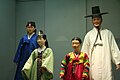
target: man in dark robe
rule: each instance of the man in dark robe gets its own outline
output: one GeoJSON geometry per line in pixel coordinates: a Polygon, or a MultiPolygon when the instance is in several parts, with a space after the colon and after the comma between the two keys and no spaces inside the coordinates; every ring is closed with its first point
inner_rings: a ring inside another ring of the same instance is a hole
{"type": "Polygon", "coordinates": [[[21,74],[21,70],[23,67],[25,63],[31,54],[34,49],[37,48],[38,45],[36,39],[37,41],[36,29],[35,22],[28,22],[26,26],[27,34],[28,35],[23,36],[20,41],[18,47],[16,54],[14,58],[14,63],[18,64],[17,65],[16,73],[14,79],[15,80],[24,80],[21,74]]]}

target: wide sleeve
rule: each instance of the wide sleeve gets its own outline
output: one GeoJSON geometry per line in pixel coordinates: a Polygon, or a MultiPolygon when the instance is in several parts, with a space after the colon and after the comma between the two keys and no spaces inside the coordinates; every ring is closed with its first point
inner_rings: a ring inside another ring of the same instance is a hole
{"type": "Polygon", "coordinates": [[[112,33],[110,32],[111,33],[110,38],[110,43],[112,56],[112,59],[115,64],[120,64],[120,51],[117,45],[114,37],[112,33]]]}
{"type": "Polygon", "coordinates": [[[35,55],[35,49],[31,54],[29,58],[22,69],[21,74],[22,72],[22,76],[23,76],[25,80],[30,80],[31,78],[31,73],[33,64],[36,58],[35,55]]]}
{"type": "Polygon", "coordinates": [[[52,79],[53,77],[53,69],[54,61],[53,52],[51,48],[47,48],[43,54],[42,57],[42,64],[41,68],[43,68],[47,70],[43,72],[44,77],[47,79],[52,79]]]}
{"type": "Polygon", "coordinates": [[[90,69],[89,59],[86,53],[84,55],[84,68],[82,77],[86,79],[90,78],[89,77],[89,67],[90,69]]]}
{"type": "Polygon", "coordinates": [[[89,50],[90,48],[89,37],[87,33],[84,39],[83,44],[81,50],[83,52],[87,53],[89,56],[89,50]]]}
{"type": "Polygon", "coordinates": [[[69,59],[69,55],[67,54],[64,58],[61,63],[60,74],[60,78],[63,78],[65,74],[66,68],[67,70],[67,66],[69,59]]]}
{"type": "Polygon", "coordinates": [[[33,48],[31,49],[35,49],[39,47],[38,43],[37,42],[37,35],[35,33],[31,39],[31,42],[33,45],[32,44],[33,48]]]}
{"type": "Polygon", "coordinates": [[[21,52],[23,44],[23,38],[22,38],[19,43],[15,56],[13,62],[15,63],[19,63],[20,55],[21,57],[21,52]]]}

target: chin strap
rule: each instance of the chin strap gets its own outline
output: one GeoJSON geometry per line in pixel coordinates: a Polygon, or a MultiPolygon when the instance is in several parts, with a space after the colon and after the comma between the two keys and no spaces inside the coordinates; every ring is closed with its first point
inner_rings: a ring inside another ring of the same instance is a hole
{"type": "Polygon", "coordinates": [[[102,40],[100,32],[100,29],[98,29],[98,33],[100,38],[100,40],[102,40]]]}

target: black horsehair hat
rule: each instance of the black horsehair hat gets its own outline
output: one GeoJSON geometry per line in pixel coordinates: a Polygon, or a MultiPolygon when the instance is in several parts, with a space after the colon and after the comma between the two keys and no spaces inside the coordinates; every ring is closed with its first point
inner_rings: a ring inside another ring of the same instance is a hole
{"type": "Polygon", "coordinates": [[[107,12],[100,13],[100,11],[99,6],[96,6],[92,7],[92,14],[90,15],[85,16],[85,18],[89,17],[93,17],[91,18],[96,17],[101,17],[102,18],[101,14],[102,15],[107,14],[109,13],[107,12]]]}

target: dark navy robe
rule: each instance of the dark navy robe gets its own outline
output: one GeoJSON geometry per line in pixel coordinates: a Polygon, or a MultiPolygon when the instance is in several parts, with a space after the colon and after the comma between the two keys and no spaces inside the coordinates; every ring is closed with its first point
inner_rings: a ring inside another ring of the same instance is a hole
{"type": "Polygon", "coordinates": [[[37,35],[35,34],[33,35],[32,36],[29,40],[28,37],[28,35],[23,36],[22,39],[21,39],[19,44],[18,47],[16,54],[14,58],[14,62],[17,64],[17,68],[14,80],[24,80],[21,74],[21,71],[25,63],[31,54],[34,49],[38,47],[37,40],[37,35]]]}

